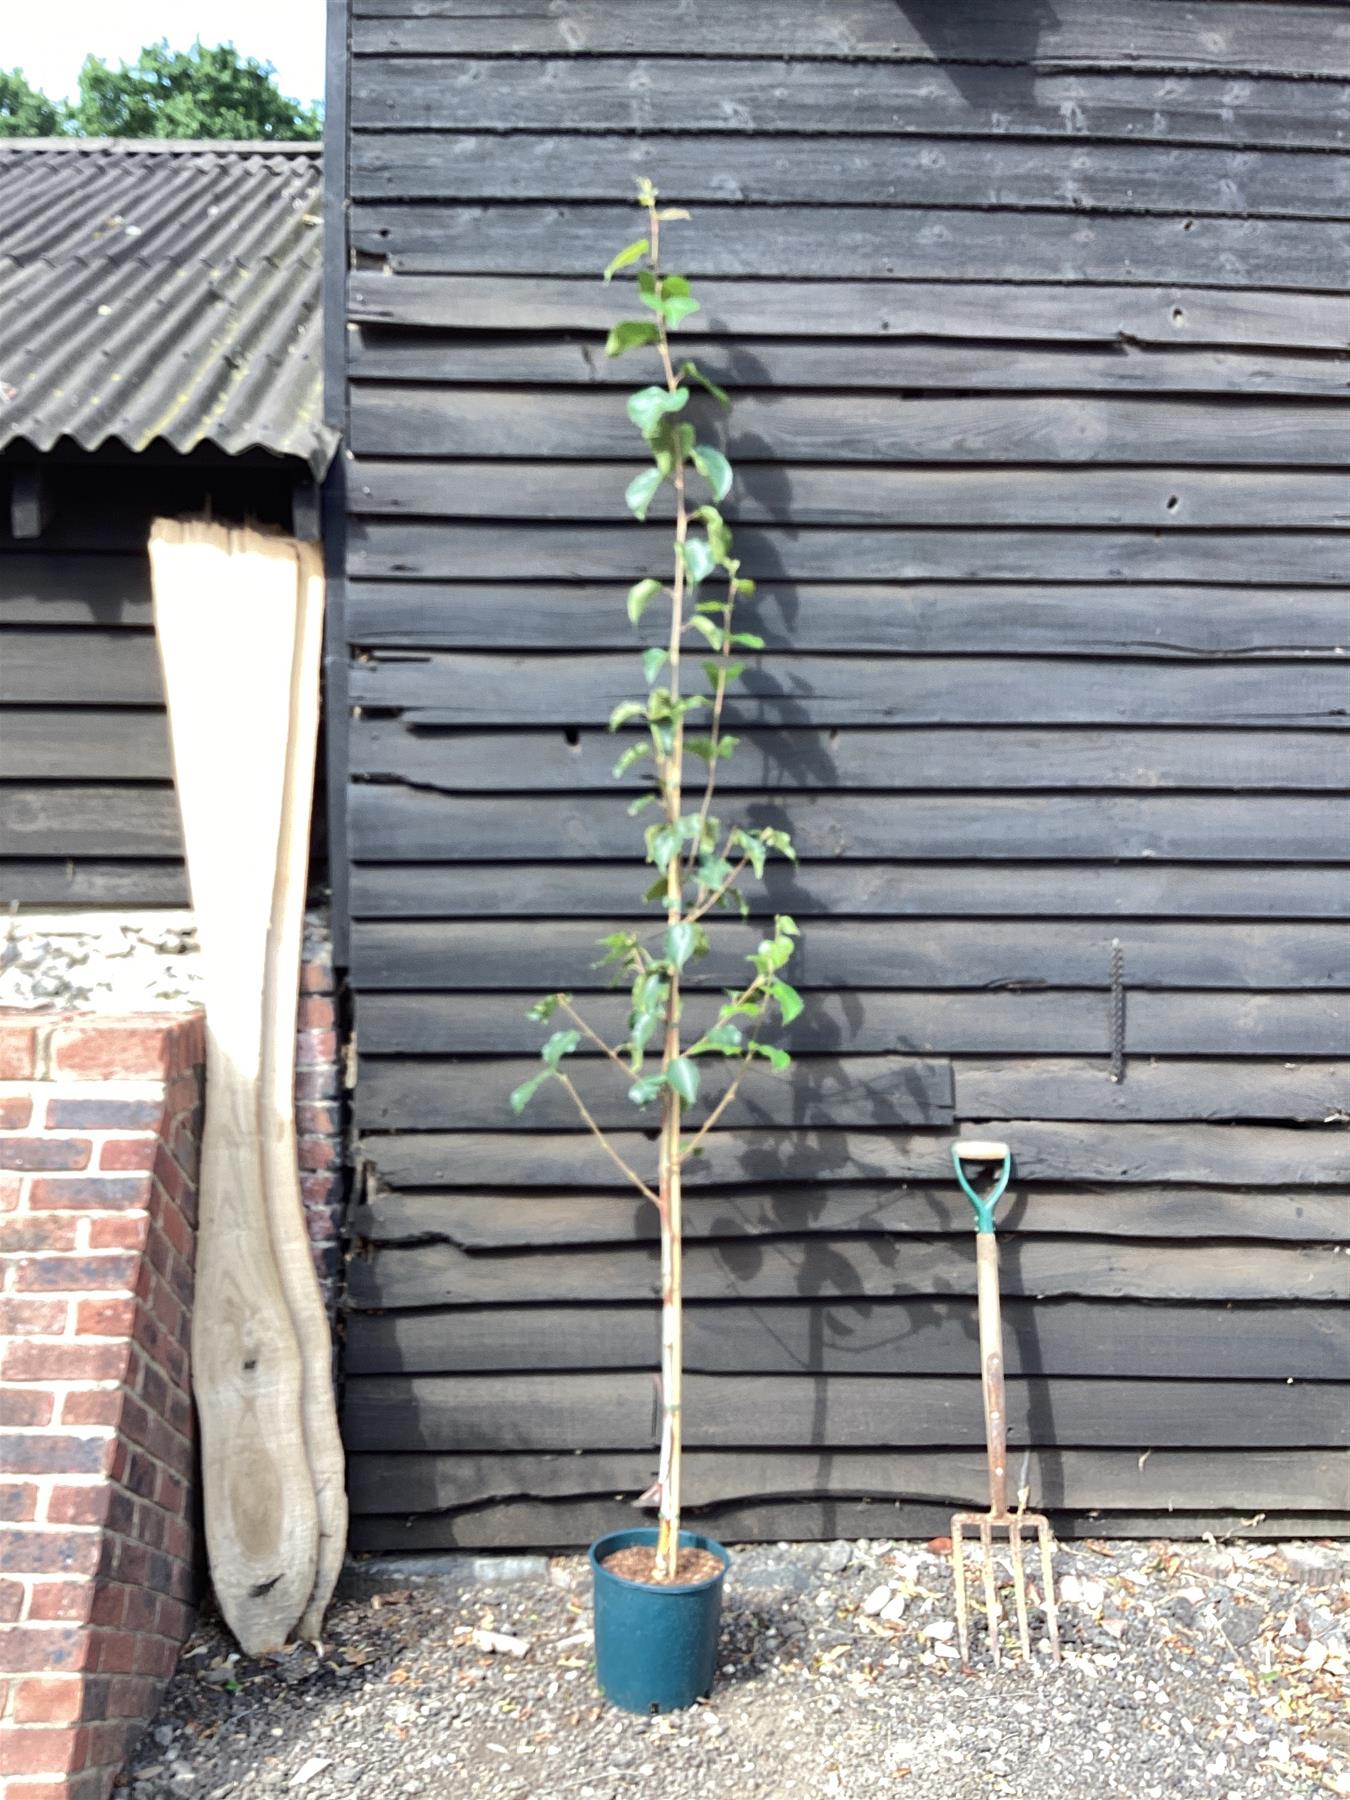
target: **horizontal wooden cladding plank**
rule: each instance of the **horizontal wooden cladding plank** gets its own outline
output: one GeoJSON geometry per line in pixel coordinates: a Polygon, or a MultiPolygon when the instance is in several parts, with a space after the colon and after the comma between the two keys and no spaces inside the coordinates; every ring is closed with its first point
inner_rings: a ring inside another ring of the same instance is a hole
{"type": "Polygon", "coordinates": [[[172,775],[165,715],[158,710],[46,707],[11,707],[0,719],[0,781],[35,779],[170,780],[172,775]]]}
{"type": "MultiPolygon", "coordinates": [[[[1113,1080],[1108,1066],[1064,1059],[1018,1060],[956,1065],[899,1057],[843,1058],[799,1057],[785,1080],[762,1083],[746,1094],[739,1118],[754,1125],[837,1126],[941,1123],[953,1118],[953,1075],[956,1111],[961,1117],[1108,1120],[1234,1120],[1317,1123],[1350,1111],[1350,1063],[1135,1061],[1123,1080],[1113,1080]]],[[[539,1067],[526,1060],[461,1061],[363,1058],[356,1096],[357,1123],[369,1129],[498,1129],[509,1120],[507,1095],[539,1067]]],[[[606,1128],[633,1125],[637,1116],[611,1066],[596,1059],[573,1063],[571,1079],[595,1118],[606,1128]]],[[[523,1121],[531,1129],[569,1129],[578,1120],[574,1104],[559,1084],[549,1083],[535,1096],[523,1121]]],[[[716,1067],[705,1066],[706,1098],[717,1098],[727,1085],[716,1067]]]]}
{"type": "MultiPolygon", "coordinates": [[[[1328,221],[1022,211],[1010,229],[1009,214],[972,208],[918,211],[870,207],[756,208],[700,206],[696,226],[678,256],[691,276],[790,278],[809,268],[826,277],[925,280],[980,279],[997,266],[1007,281],[1112,282],[1200,282],[1216,287],[1287,287],[1307,291],[1341,292],[1350,226],[1328,221]]],[[[396,273],[583,273],[597,268],[597,247],[620,243],[632,228],[631,210],[616,207],[354,202],[349,235],[356,252],[383,258],[396,273]]]]}
{"type": "MultiPolygon", "coordinates": [[[[648,1373],[452,1377],[365,1377],[348,1380],[343,1431],[351,1451],[507,1451],[647,1448],[652,1442],[653,1404],[648,1373]]],[[[1251,1447],[1338,1448],[1350,1440],[1350,1412],[1319,1384],[1013,1378],[1007,1385],[1008,1444],[1077,1447],[1148,1445],[1157,1448],[1251,1447]]],[[[885,1384],[861,1377],[725,1377],[691,1375],[685,1385],[685,1443],[688,1449],[790,1448],[975,1446],[985,1440],[978,1379],[923,1377],[885,1384]]]]}
{"type": "MultiPolygon", "coordinates": [[[[1219,1504],[1252,1509],[1279,1503],[1350,1512],[1350,1462],[1342,1451],[1158,1451],[1144,1459],[1135,1451],[1058,1451],[1031,1449],[1024,1477],[1032,1508],[1182,1509],[1219,1504]]],[[[690,1507],[816,1494],[858,1499],[919,1500],[987,1507],[988,1464],[981,1452],[844,1450],[833,1454],[733,1451],[692,1453],[684,1463],[683,1497],[690,1507]]],[[[638,1494],[653,1476],[649,1452],[571,1456],[423,1454],[353,1457],[349,1470],[352,1509],[363,1514],[411,1514],[486,1505],[525,1498],[556,1500],[638,1494]]]]}
{"type": "MultiPolygon", "coordinates": [[[[760,580],[819,582],[836,578],[880,582],[1086,581],[1095,583],[1240,582],[1343,586],[1348,546],[1344,533],[1327,531],[1152,529],[1025,529],[950,527],[845,528],[786,524],[777,527],[741,526],[735,537],[743,572],[760,580]]],[[[347,567],[356,577],[431,579],[629,581],[636,568],[662,567],[669,554],[669,528],[654,523],[642,529],[616,520],[605,523],[470,522],[354,518],[347,532],[347,567]]]]}
{"type": "MultiPolygon", "coordinates": [[[[352,66],[349,113],[354,130],[491,132],[524,122],[534,131],[614,130],[746,133],[773,132],[852,134],[1025,137],[1071,140],[1119,137],[1154,143],[1211,143],[1230,148],[1341,148],[1350,130],[1350,103],[1339,86],[1271,78],[1244,83],[1238,105],[1229,74],[1176,79],[1125,74],[1046,74],[1030,83],[1023,68],[977,67],[935,77],[929,68],[793,59],[692,58],[678,64],[678,81],[665,60],[522,57],[486,61],[470,56],[391,56],[357,59],[352,66]]],[[[597,241],[624,241],[613,229],[597,241]]]]}
{"type": "MultiPolygon", "coordinates": [[[[783,863],[766,870],[766,883],[747,894],[753,917],[784,910],[806,918],[824,915],[903,918],[921,916],[1044,916],[1049,903],[1057,916],[1091,915],[1100,918],[1163,917],[1344,918],[1350,901],[1343,867],[1295,865],[1056,864],[1051,875],[1043,863],[965,864],[957,880],[949,864],[863,862],[811,867],[809,874],[783,863]]],[[[618,895],[640,902],[643,884],[632,863],[561,864],[555,862],[518,864],[505,884],[498,864],[355,864],[350,871],[352,912],[361,918],[426,917],[485,919],[539,915],[550,917],[608,917],[618,895]]]]}
{"type": "MultiPolygon", "coordinates": [[[[1049,930],[1044,921],[932,920],[902,932],[887,921],[818,919],[795,946],[788,973],[799,988],[852,989],[1082,987],[1105,981],[1117,946],[1128,988],[1350,989],[1350,935],[1340,923],[1146,922],[1124,927],[1114,921],[1059,921],[1049,930]]],[[[635,930],[653,954],[661,954],[665,918],[649,916],[645,921],[560,922],[532,933],[515,922],[361,921],[353,926],[351,973],[358,988],[455,989],[477,993],[545,988],[564,971],[581,987],[603,988],[607,972],[597,975],[602,933],[635,930]]],[[[717,922],[708,955],[685,966],[685,991],[721,989],[745,979],[748,959],[763,939],[762,923],[732,917],[717,922]]]]}
{"type": "MultiPolygon", "coordinates": [[[[1328,76],[1344,63],[1350,35],[1342,8],[1332,3],[1273,7],[1258,4],[1180,5],[1160,0],[1131,0],[1105,16],[1092,0],[1062,0],[1031,22],[995,0],[979,0],[949,18],[931,9],[911,17],[887,0],[833,0],[827,13],[782,0],[696,0],[681,11],[678,51],[682,59],[781,56],[786,45],[800,58],[956,64],[1003,64],[1040,69],[1117,69],[1328,76]]],[[[650,0],[566,0],[563,5],[521,0],[355,0],[352,47],[358,56],[390,53],[630,55],[654,49],[650,0]]]]}
{"type": "MultiPolygon", "coordinates": [[[[1220,346],[1244,349],[1345,351],[1349,334],[1339,296],[1171,285],[1010,285],[1006,283],[715,279],[698,284],[702,310],[682,323],[681,334],[706,339],[711,335],[844,338],[843,355],[864,339],[984,340],[1094,345],[1125,361],[1131,348],[1220,346]]],[[[357,269],[348,280],[348,316],[364,324],[491,334],[568,330],[603,332],[627,309],[625,292],[601,288],[592,277],[418,276],[357,269]]],[[[1006,348],[995,353],[1008,366],[1006,348]]]]}
{"type": "MultiPolygon", "coordinates": [[[[1334,1186],[1350,1177],[1350,1133],[1332,1128],[1011,1121],[998,1133],[1014,1146],[1019,1173],[1026,1182],[1244,1186],[1254,1188],[1334,1186]]],[[[603,1150],[588,1136],[507,1130],[501,1133],[435,1132],[364,1136],[361,1151],[379,1178],[392,1187],[596,1188],[619,1182],[603,1150]]],[[[705,1141],[700,1156],[684,1164],[688,1188],[731,1183],[836,1179],[926,1181],[950,1179],[950,1137],[904,1132],[720,1128],[705,1141]]],[[[612,1143],[631,1163],[654,1164],[654,1147],[646,1135],[637,1131],[611,1134],[612,1143]]],[[[1350,1257],[1337,1265],[1350,1276],[1350,1257]]]]}
{"type": "MultiPolygon", "coordinates": [[[[758,1124],[944,1124],[952,1121],[952,1073],[948,1062],[896,1057],[859,1065],[814,1060],[797,1064],[788,1080],[761,1084],[747,1103],[746,1116],[758,1124]]],[[[416,1061],[364,1058],[356,1100],[358,1124],[371,1129],[399,1130],[432,1127],[493,1130],[510,1121],[507,1095],[539,1067],[536,1061],[416,1061]]],[[[627,1081],[617,1081],[611,1064],[573,1066],[573,1084],[603,1126],[631,1126],[638,1118],[626,1096],[627,1081]]],[[[536,1097],[524,1122],[532,1128],[569,1129],[578,1121],[575,1107],[562,1088],[551,1084],[536,1097]]],[[[718,1071],[707,1068],[708,1095],[720,1094],[727,1084],[718,1071]]],[[[1350,1102],[1349,1082],[1342,1094],[1350,1102]]]]}
{"type": "MultiPolygon", "coordinates": [[[[1086,344],[975,343],[854,338],[824,342],[807,340],[812,321],[804,315],[798,326],[802,339],[701,340],[699,363],[725,387],[775,389],[1014,390],[1262,395],[1330,399],[1343,398],[1350,383],[1350,362],[1324,353],[1151,348],[1126,340],[1109,349],[1086,344]]],[[[604,356],[599,339],[462,331],[407,331],[368,326],[354,333],[348,351],[352,379],[495,385],[514,382],[540,386],[632,386],[632,364],[604,356]]],[[[597,319],[597,335],[608,328],[597,319]]]]}
{"type": "Polygon", "coordinates": [[[0,704],[34,704],[160,706],[163,702],[162,677],[153,632],[121,629],[50,629],[37,628],[0,631],[0,704]]]}
{"type": "MultiPolygon", "coordinates": [[[[722,511],[732,523],[939,527],[952,525],[1197,528],[1261,526],[1331,531],[1350,525],[1350,486],[1344,474],[1308,471],[1084,468],[1067,483],[1062,470],[989,468],[936,470],[741,463],[722,511]]],[[[364,461],[349,468],[349,507],[359,516],[555,521],[613,521],[626,473],[608,464],[557,464],[513,461],[419,462],[364,461]]],[[[663,488],[653,504],[652,519],[674,517],[671,490],[663,488]]]]}
{"type": "MultiPolygon", "coordinates": [[[[796,791],[828,783],[837,789],[977,790],[1239,788],[1244,791],[1343,790],[1350,785],[1350,749],[1343,737],[1321,732],[1272,732],[984,728],[935,728],[759,731],[745,740],[733,770],[759,789],[796,791]]],[[[552,730],[485,732],[421,729],[404,725],[400,718],[354,718],[349,731],[349,766],[353,775],[461,793],[517,791],[523,765],[534,791],[614,792],[616,744],[608,732],[552,730]]],[[[637,764],[618,779],[632,793],[649,784],[650,773],[637,764]]]]}
{"type": "Polygon", "coordinates": [[[0,855],[0,903],[38,906],[105,905],[131,907],[152,906],[182,907],[188,904],[187,880],[181,863],[175,861],[74,859],[60,854],[49,860],[17,858],[0,855]]]}
{"type": "MultiPolygon", "coordinates": [[[[999,1230],[1055,1236],[1333,1242],[1346,1238],[1350,1221],[1343,1196],[1316,1189],[1278,1193],[1209,1188],[1049,1189],[1024,1184],[1015,1176],[999,1209],[999,1230]]],[[[616,1194],[515,1195],[384,1190],[374,1183],[350,1219],[352,1235],[375,1244],[444,1241],[464,1251],[534,1249],[655,1241],[660,1235],[656,1210],[641,1197],[616,1194]]],[[[884,1185],[826,1180],[805,1188],[786,1185],[691,1192],[684,1212],[684,1231],[688,1241],[758,1239],[855,1232],[901,1236],[971,1231],[969,1204],[953,1183],[884,1185]]],[[[360,1081],[372,1080],[366,1058],[360,1081]]]]}
{"type": "MultiPolygon", "coordinates": [[[[1081,463],[1340,466],[1347,458],[1345,410],[1325,403],[1116,395],[1110,397],[993,395],[907,399],[895,393],[749,393],[738,395],[727,426],[714,401],[693,400],[690,410],[708,440],[724,444],[733,460],[887,463],[1081,463]]],[[[427,387],[411,383],[357,385],[351,393],[351,447],[361,456],[505,458],[636,461],[641,447],[623,408],[605,391],[427,387]]]]}
{"type": "MultiPolygon", "coordinates": [[[[1006,1367],[1009,1374],[1254,1379],[1343,1379],[1350,1330],[1344,1308],[1303,1302],[1179,1304],[1009,1298],[1003,1306],[1006,1367]]],[[[951,1374],[968,1372],[977,1341],[976,1305],[970,1300],[951,1296],[939,1302],[885,1297],[816,1303],[806,1299],[749,1303],[688,1303],[684,1313],[686,1367],[700,1373],[951,1374]]],[[[459,1373],[650,1367],[655,1360],[657,1329],[650,1304],[620,1302],[602,1306],[546,1304],[532,1307],[466,1306],[452,1310],[347,1315],[344,1366],[349,1374],[459,1373]]]]}
{"type": "MultiPolygon", "coordinates": [[[[0,784],[0,841],[7,855],[22,860],[41,858],[176,858],[182,855],[180,818],[172,784],[115,786],[29,782],[0,784]]],[[[0,714],[0,736],[4,733],[4,719],[0,714]]]]}
{"type": "Polygon", "coordinates": [[[31,551],[8,554],[0,560],[0,626],[27,624],[51,626],[148,627],[152,626],[148,560],[144,554],[62,555],[31,551]]]}
{"type": "MultiPolygon", "coordinates": [[[[1146,857],[1199,861],[1344,861],[1350,852],[1346,803],[1341,798],[1236,795],[1146,796],[1098,793],[1043,796],[900,795],[837,794],[720,800],[720,809],[751,828],[788,829],[801,859],[894,858],[992,860],[1037,857],[1048,861],[1146,857]]],[[[641,848],[624,796],[527,798],[476,795],[464,798],[381,783],[358,783],[349,792],[352,854],[365,860],[420,861],[428,857],[513,861],[620,856],[641,848]]],[[[1054,912],[1054,874],[1046,871],[1045,911],[1054,912]]],[[[795,879],[808,887],[814,871],[807,866],[795,879]]]]}
{"type": "Polygon", "coordinates": [[[1115,143],[831,136],[826,153],[810,137],[777,137],[619,134],[569,135],[366,132],[354,134],[350,148],[352,195],[358,200],[628,201],[636,176],[657,169],[663,190],[690,202],[1042,209],[1163,214],[1340,217],[1350,215],[1350,163],[1321,151],[1264,153],[1133,143],[1115,143]]]}
{"type": "MultiPolygon", "coordinates": [[[[410,1515],[352,1515],[348,1544],[353,1553],[522,1550],[580,1551],[607,1532],[632,1523],[634,1516],[614,1495],[599,1500],[504,1502],[479,1508],[410,1515]]],[[[688,1521],[727,1544],[875,1538],[926,1540],[948,1531],[951,1504],[825,1498],[691,1509],[688,1521]]],[[[1350,1537],[1350,1516],[1345,1512],[1267,1508],[1251,1514],[1220,1506],[1204,1511],[1115,1512],[1095,1508],[1086,1512],[1060,1511],[1051,1515],[1054,1532],[1060,1541],[1098,1540],[1105,1534],[1116,1539],[1195,1539],[1220,1535],[1224,1540],[1339,1539],[1350,1537]]]]}
{"type": "MultiPolygon", "coordinates": [[[[1344,662],[1260,662],[1244,667],[1214,663],[1169,664],[1153,659],[1083,661],[1068,672],[1062,659],[1004,656],[888,659],[850,655],[778,654],[762,669],[754,659],[728,697],[726,716],[741,725],[1109,725],[1192,725],[1344,728],[1350,723],[1344,662]]],[[[566,727],[603,726],[618,703],[632,698],[641,676],[634,654],[493,654],[375,651],[358,658],[349,673],[352,703],[367,708],[405,709],[419,725],[554,724],[566,727]]]]}

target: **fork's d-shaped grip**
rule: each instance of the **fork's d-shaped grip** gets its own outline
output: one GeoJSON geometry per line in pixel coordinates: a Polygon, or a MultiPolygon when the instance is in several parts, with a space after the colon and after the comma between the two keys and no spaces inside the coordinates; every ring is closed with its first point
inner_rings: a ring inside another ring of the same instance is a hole
{"type": "Polygon", "coordinates": [[[951,1155],[957,1179],[975,1211],[977,1234],[992,1234],[995,1230],[994,1209],[1007,1187],[1011,1172],[1011,1152],[1005,1144],[978,1140],[959,1140],[952,1146],[951,1155]],[[963,1165],[965,1161],[990,1163],[999,1162],[1001,1166],[988,1193],[980,1195],[967,1177],[963,1165]]]}

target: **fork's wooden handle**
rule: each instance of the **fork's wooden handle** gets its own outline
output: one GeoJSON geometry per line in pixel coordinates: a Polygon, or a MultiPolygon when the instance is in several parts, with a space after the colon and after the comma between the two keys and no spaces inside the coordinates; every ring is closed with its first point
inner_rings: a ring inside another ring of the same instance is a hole
{"type": "Polygon", "coordinates": [[[1006,1457],[1007,1433],[999,1284],[999,1255],[996,1235],[992,1232],[976,1233],[978,1315],[983,1397],[986,1428],[991,1510],[1000,1514],[1006,1511],[1007,1499],[1006,1457]]]}

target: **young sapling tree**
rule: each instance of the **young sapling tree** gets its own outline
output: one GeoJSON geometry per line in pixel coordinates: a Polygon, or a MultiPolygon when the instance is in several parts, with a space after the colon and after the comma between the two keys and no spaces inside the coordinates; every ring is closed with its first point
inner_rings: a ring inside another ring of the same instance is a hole
{"type": "Polygon", "coordinates": [[[775,1019],[789,1025],[803,1009],[800,995],[783,977],[798,931],[792,918],[780,914],[750,957],[747,979],[724,992],[704,1028],[693,1035],[682,1030],[687,971],[709,951],[708,925],[723,908],[750,912],[741,884],[747,873],[760,879],[771,853],[796,860],[787,832],[723,822],[713,811],[720,774],[736,752],[739,739],[725,728],[726,694],[745,671],[738,653],[764,649],[761,637],[735,628],[736,603],[755,592],[733,553],[733,534],[718,509],[734,483],[731,463],[684,417],[695,386],[727,407],[730,398],[691,360],[676,360],[672,334],[699,306],[686,277],[662,271],[661,228],[690,214],[659,206],[656,189],[644,178],[638,187],[647,230],[612,258],[603,279],[632,268],[644,315],[615,324],[605,346],[611,357],[646,348],[659,360],[661,380],[629,394],[626,408],[652,459],[625,489],[628,509],[641,522],[664,489],[673,503],[674,534],[669,574],[643,576],[627,590],[627,615],[635,628],[653,606],[668,608],[668,630],[641,658],[646,695],[617,705],[608,728],[625,736],[614,776],[650,764],[651,787],[630,805],[629,814],[655,813],[645,832],[645,860],[657,873],[644,899],[664,909],[663,928],[617,932],[601,941],[603,967],[629,992],[627,1031],[621,1042],[609,1043],[585,1020],[570,992],[552,992],[531,1008],[531,1017],[557,1025],[541,1048],[541,1068],[509,1097],[518,1115],[545,1082],[557,1081],[611,1162],[658,1213],[661,1245],[661,1440],[657,1480],[644,1501],[660,1506],[653,1580],[676,1579],[681,1513],[682,1391],[682,1171],[733,1103],[744,1077],[758,1065],[782,1074],[792,1063],[787,1050],[764,1040],[775,1019]],[[598,1122],[569,1071],[568,1060],[584,1047],[609,1059],[636,1109],[660,1108],[655,1180],[635,1169],[598,1122]]]}

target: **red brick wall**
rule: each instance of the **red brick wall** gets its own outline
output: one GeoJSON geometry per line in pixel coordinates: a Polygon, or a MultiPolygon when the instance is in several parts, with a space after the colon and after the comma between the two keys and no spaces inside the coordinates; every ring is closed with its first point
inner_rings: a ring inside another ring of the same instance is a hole
{"type": "Polygon", "coordinates": [[[194,1425],[187,1386],[203,1038],[201,1015],[0,1015],[0,1469],[0,1795],[6,1800],[98,1800],[154,1708],[189,1626],[195,1592],[192,1505],[194,1425]]]}
{"type": "Polygon", "coordinates": [[[299,1004],[295,1092],[301,1189],[316,1268],[331,1318],[336,1306],[342,1266],[342,1238],[347,1189],[347,1165],[344,1106],[345,1084],[339,992],[326,925],[319,915],[310,914],[306,922],[299,1004]]]}

